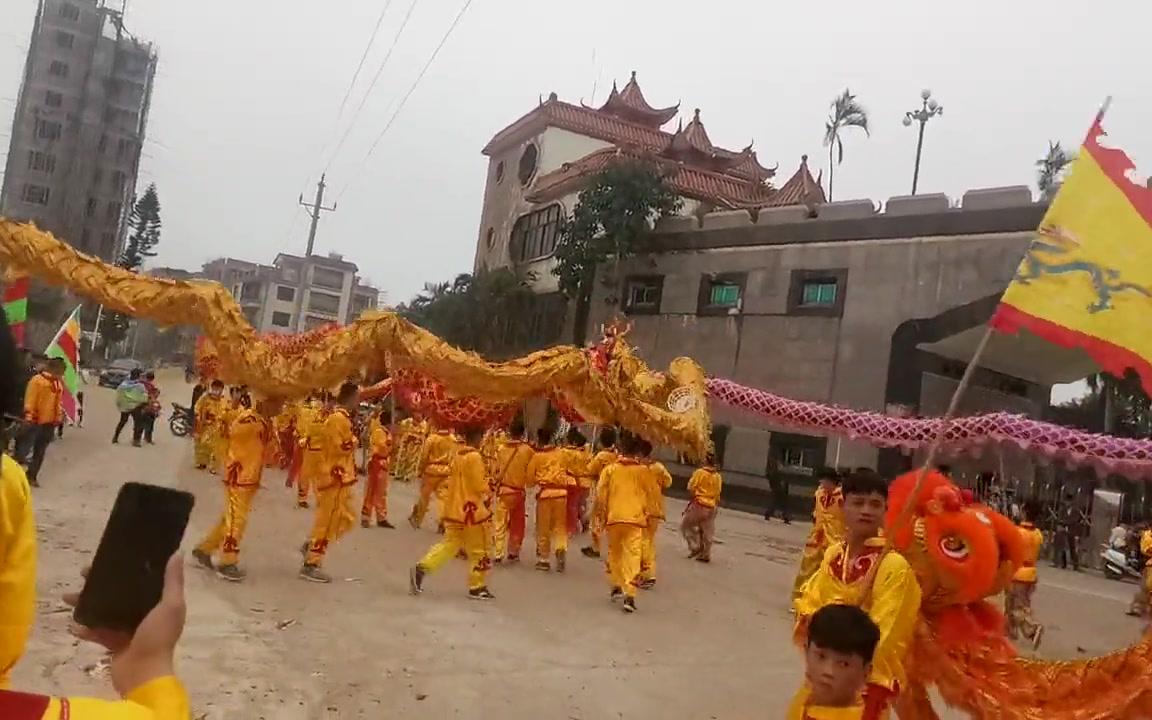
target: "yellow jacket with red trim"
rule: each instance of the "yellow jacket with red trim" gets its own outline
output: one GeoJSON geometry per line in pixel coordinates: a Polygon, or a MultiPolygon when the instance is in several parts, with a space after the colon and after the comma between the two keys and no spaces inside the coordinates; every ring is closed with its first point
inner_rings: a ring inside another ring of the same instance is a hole
{"type": "Polygon", "coordinates": [[[528,487],[538,487],[537,499],[553,499],[567,496],[568,488],[576,483],[569,471],[569,456],[565,449],[547,446],[537,450],[529,463],[526,473],[528,487]]]}
{"type": "Polygon", "coordinates": [[[671,487],[672,478],[666,467],[660,461],[649,461],[647,465],[649,472],[648,478],[651,485],[649,489],[649,501],[648,512],[649,516],[661,520],[665,519],[665,511],[664,492],[671,487]]]}
{"type": "Polygon", "coordinates": [[[0,689],[7,687],[9,673],[23,653],[35,616],[37,544],[35,524],[29,484],[24,470],[8,455],[0,455],[0,689]]]}
{"type": "Polygon", "coordinates": [[[172,675],[152,680],[131,691],[120,701],[110,701],[87,698],[68,698],[0,692],[0,718],[7,720],[190,720],[191,714],[189,698],[185,689],[178,679],[172,675]]]}
{"type": "Polygon", "coordinates": [[[460,445],[449,430],[439,430],[434,433],[430,434],[424,442],[420,466],[422,476],[446,477],[449,475],[451,463],[460,445]]]}
{"type": "Polygon", "coordinates": [[[262,417],[250,408],[240,408],[236,413],[229,429],[228,461],[226,467],[225,480],[227,484],[238,487],[259,485],[262,474],[266,444],[270,438],[266,422],[262,417]]]}
{"type": "Polygon", "coordinates": [[[496,465],[497,476],[493,480],[499,487],[501,493],[514,493],[523,492],[528,484],[528,469],[536,452],[529,443],[521,440],[508,439],[501,442],[497,452],[496,465]]]}
{"type": "Polygon", "coordinates": [[[602,472],[597,485],[596,496],[597,513],[605,519],[607,525],[624,524],[646,527],[648,522],[648,511],[653,501],[651,495],[654,484],[649,466],[633,458],[621,457],[618,462],[607,466],[602,472]]]}
{"type": "Polygon", "coordinates": [[[444,500],[444,522],[478,525],[487,521],[491,516],[491,489],[486,475],[484,462],[480,452],[476,449],[468,446],[462,446],[451,462],[444,500]]]}
{"type": "Polygon", "coordinates": [[[1024,553],[1021,566],[1014,572],[1013,580],[1017,582],[1036,583],[1038,578],[1036,566],[1043,541],[1043,533],[1030,522],[1022,522],[1019,527],[1023,539],[1024,553]]]}
{"type": "Polygon", "coordinates": [[[349,413],[344,407],[337,407],[325,418],[321,432],[321,448],[323,460],[323,470],[317,489],[324,489],[337,485],[351,485],[356,483],[355,451],[358,445],[349,413]]]}

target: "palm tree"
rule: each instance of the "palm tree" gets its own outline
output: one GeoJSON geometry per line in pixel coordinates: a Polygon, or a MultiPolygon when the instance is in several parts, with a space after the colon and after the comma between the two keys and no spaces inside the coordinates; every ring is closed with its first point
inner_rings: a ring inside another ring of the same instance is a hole
{"type": "Polygon", "coordinates": [[[1075,158],[1075,154],[1066,152],[1059,142],[1049,141],[1049,147],[1046,155],[1035,163],[1037,169],[1037,183],[1042,199],[1050,201],[1056,194],[1060,187],[1064,170],[1075,158]]]}
{"type": "Polygon", "coordinates": [[[841,95],[837,96],[831,104],[831,112],[827,121],[823,144],[829,148],[829,176],[828,201],[832,201],[833,171],[834,166],[842,163],[844,154],[841,136],[841,132],[847,128],[856,127],[862,129],[869,136],[867,112],[858,102],[848,88],[841,95]]]}

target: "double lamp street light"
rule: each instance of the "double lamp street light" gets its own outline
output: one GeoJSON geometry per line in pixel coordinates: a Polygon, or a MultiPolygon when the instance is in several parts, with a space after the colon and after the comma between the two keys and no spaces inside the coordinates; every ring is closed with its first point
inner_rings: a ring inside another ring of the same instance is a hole
{"type": "Polygon", "coordinates": [[[921,91],[922,107],[915,111],[908,111],[902,121],[905,127],[911,126],[914,121],[919,123],[919,129],[913,181],[911,194],[915,196],[917,189],[925,127],[929,119],[943,113],[943,107],[932,97],[929,88],[921,91]]]}

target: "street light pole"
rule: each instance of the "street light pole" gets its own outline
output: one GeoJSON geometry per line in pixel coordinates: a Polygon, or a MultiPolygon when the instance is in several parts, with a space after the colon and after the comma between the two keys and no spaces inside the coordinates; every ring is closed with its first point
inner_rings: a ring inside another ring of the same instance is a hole
{"type": "Polygon", "coordinates": [[[914,121],[919,123],[918,138],[911,195],[915,195],[917,192],[920,167],[925,129],[927,121],[933,117],[942,114],[943,108],[936,100],[932,98],[930,90],[926,89],[921,91],[922,106],[919,110],[907,112],[903,120],[904,127],[909,127],[914,121]]]}

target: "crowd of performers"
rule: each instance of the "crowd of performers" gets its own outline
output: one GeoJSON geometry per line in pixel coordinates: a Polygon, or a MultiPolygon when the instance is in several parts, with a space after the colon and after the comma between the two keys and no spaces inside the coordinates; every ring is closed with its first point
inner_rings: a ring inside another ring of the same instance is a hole
{"type": "MultiPolygon", "coordinates": [[[[907,686],[904,662],[920,614],[921,590],[915,573],[906,558],[888,545],[883,531],[888,499],[888,482],[871,469],[862,468],[845,474],[827,468],[818,473],[812,524],[794,582],[792,610],[796,617],[795,639],[805,651],[805,683],[792,702],[789,720],[817,720],[821,718],[860,718],[866,720],[885,717],[901,688],[907,686]]],[[[1009,638],[1027,640],[1035,650],[1042,640],[1043,628],[1032,616],[1032,600],[1037,584],[1036,565],[1043,537],[1033,523],[1037,507],[1027,502],[1018,528],[1024,549],[1023,560],[1005,593],[1005,631],[1009,638]]],[[[968,491],[961,491],[961,502],[971,504],[975,501],[968,491]]],[[[962,545],[942,550],[958,554],[969,552],[962,545]]]]}
{"type": "MultiPolygon", "coordinates": [[[[329,548],[357,524],[354,503],[361,468],[366,472],[359,511],[361,527],[392,528],[387,494],[392,478],[418,482],[417,498],[406,520],[414,528],[421,528],[434,507],[441,539],[410,569],[410,592],[423,593],[425,578],[455,556],[467,558],[469,598],[493,599],[486,577],[494,565],[519,562],[526,533],[529,494],[535,498],[535,569],[545,572],[566,572],[570,539],[588,529],[591,540],[581,553],[606,560],[612,600],[621,600],[624,612],[635,612],[637,590],[655,586],[657,568],[656,535],[665,518],[664,494],[673,482],[667,467],[652,457],[652,444],[637,435],[611,427],[601,428],[593,446],[577,427],[569,427],[556,444],[555,431],[541,428],[531,442],[519,417],[505,427],[435,427],[430,420],[407,416],[395,423],[387,402],[363,412],[357,383],[345,383],[335,394],[319,390],[301,402],[259,412],[245,387],[228,390],[219,380],[199,384],[194,401],[195,466],[222,477],[226,498],[221,518],[191,553],[199,564],[236,583],[246,578],[239,562],[242,540],[265,467],[278,465],[288,470],[287,484],[296,488],[296,506],[307,509],[315,501],[315,517],[309,538],[302,546],[301,579],[324,583],[332,581],[321,567],[329,548]],[[358,464],[357,449],[367,450],[358,464]]],[[[690,501],[680,526],[692,559],[710,563],[716,510],[723,480],[709,459],[689,480],[690,501]]]]}

